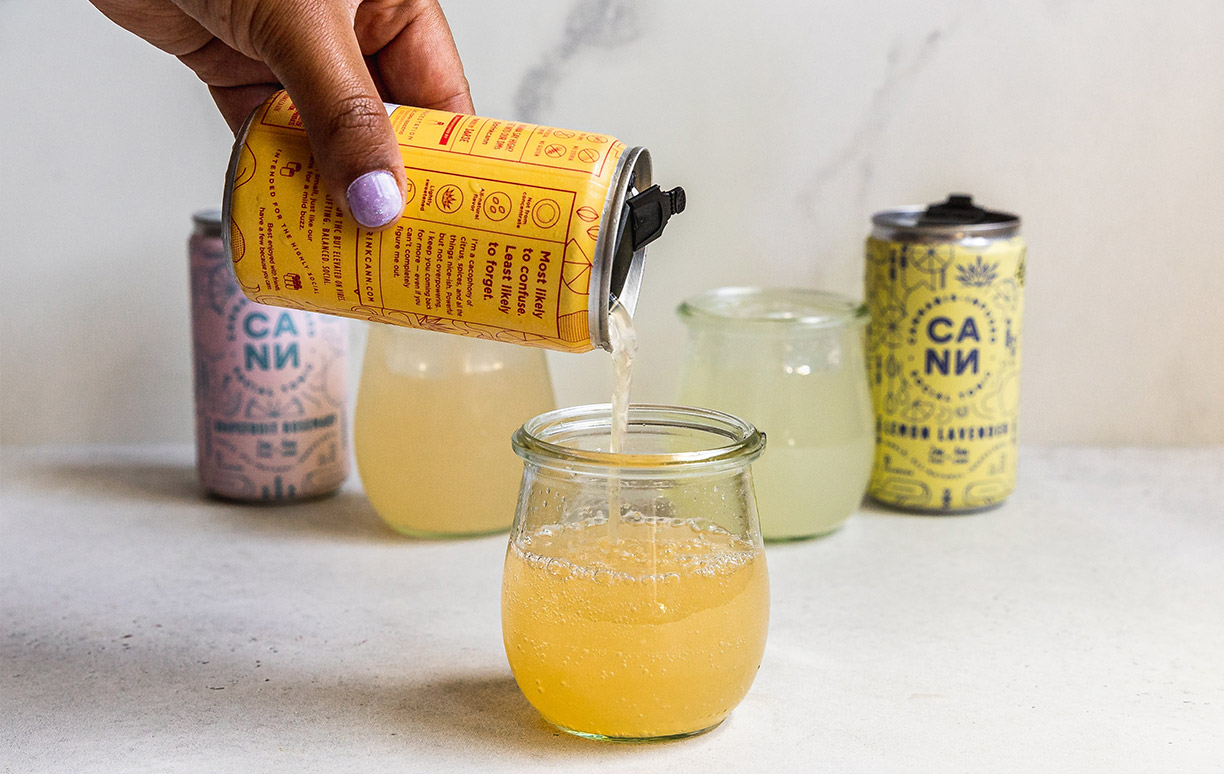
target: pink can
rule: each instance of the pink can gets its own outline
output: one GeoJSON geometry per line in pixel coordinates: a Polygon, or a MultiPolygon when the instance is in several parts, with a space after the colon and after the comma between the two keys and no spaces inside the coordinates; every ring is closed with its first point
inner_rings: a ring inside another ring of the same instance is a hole
{"type": "Polygon", "coordinates": [[[220,210],[197,212],[189,245],[195,388],[197,467],[200,483],[208,493],[241,501],[284,502],[330,494],[337,490],[349,475],[349,456],[347,424],[347,334],[345,319],[253,303],[241,292],[222,242],[220,210]]]}

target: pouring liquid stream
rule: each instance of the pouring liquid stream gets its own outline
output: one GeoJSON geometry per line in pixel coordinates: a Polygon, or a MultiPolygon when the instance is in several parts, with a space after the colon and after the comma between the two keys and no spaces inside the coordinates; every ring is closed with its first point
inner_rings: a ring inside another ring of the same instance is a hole
{"type": "MultiPolygon", "coordinates": [[[[637,350],[638,342],[632,318],[626,308],[618,303],[609,311],[609,336],[612,348],[612,357],[615,380],[611,403],[610,452],[614,454],[624,453],[624,445],[628,430],[628,415],[633,361],[637,350]]],[[[619,482],[613,478],[609,484],[608,538],[612,544],[618,543],[618,526],[621,516],[621,503],[619,482]]]]}

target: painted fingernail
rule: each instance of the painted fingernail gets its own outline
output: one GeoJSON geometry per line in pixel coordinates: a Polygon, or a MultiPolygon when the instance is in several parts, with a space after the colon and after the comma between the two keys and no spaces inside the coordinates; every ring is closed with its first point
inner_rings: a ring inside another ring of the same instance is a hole
{"type": "Polygon", "coordinates": [[[359,224],[367,228],[378,228],[400,217],[404,206],[403,200],[394,176],[389,172],[382,170],[366,172],[352,182],[346,192],[346,199],[351,213],[359,224]]]}

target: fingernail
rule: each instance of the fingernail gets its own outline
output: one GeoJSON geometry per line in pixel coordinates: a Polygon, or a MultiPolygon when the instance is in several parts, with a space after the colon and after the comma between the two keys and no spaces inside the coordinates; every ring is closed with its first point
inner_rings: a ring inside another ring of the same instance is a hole
{"type": "Polygon", "coordinates": [[[346,199],[351,213],[359,224],[367,228],[377,228],[383,226],[400,217],[404,206],[403,200],[394,176],[389,172],[382,170],[366,172],[352,182],[346,192],[346,199]]]}

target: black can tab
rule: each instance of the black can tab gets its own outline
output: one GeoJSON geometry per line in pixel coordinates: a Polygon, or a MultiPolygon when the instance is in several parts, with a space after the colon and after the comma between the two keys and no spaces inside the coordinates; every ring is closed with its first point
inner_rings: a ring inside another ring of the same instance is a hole
{"type": "Polygon", "coordinates": [[[673,215],[684,211],[687,202],[684,190],[680,186],[664,192],[657,184],[652,186],[628,199],[625,203],[631,232],[632,250],[636,251],[658,238],[662,233],[669,218],[673,215]]]}
{"type": "Polygon", "coordinates": [[[970,195],[961,193],[951,193],[945,202],[929,204],[917,221],[917,226],[945,226],[1004,223],[1016,220],[1015,216],[1009,213],[991,211],[975,205],[970,195]]]}

